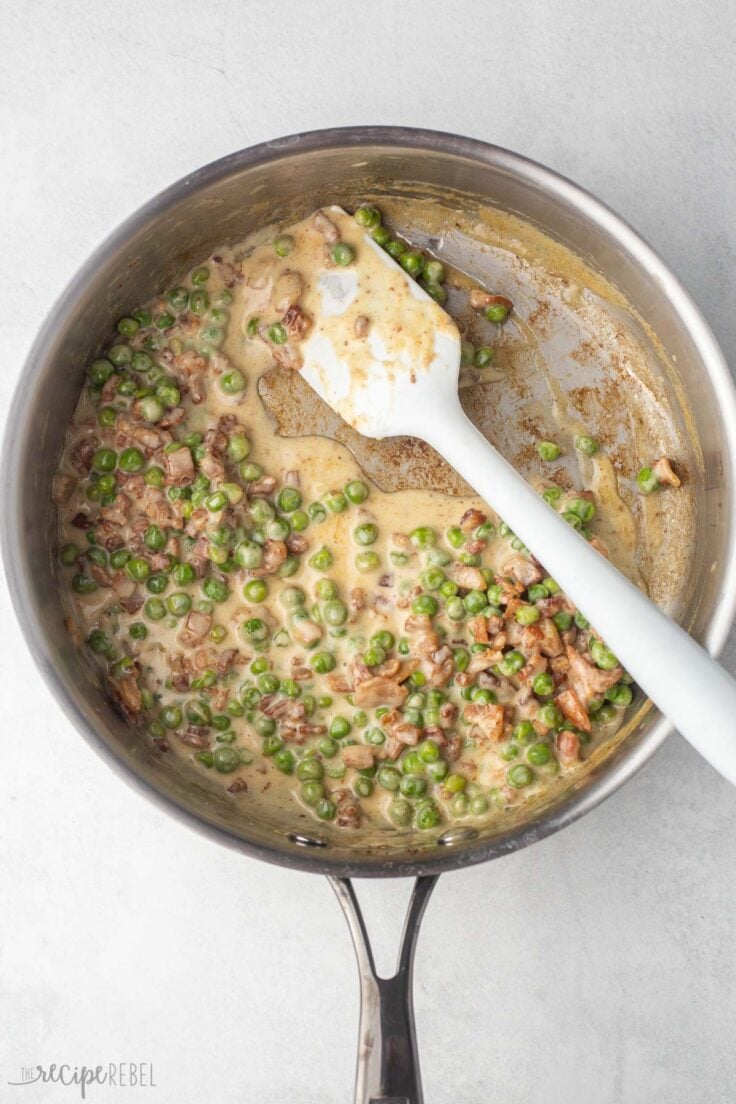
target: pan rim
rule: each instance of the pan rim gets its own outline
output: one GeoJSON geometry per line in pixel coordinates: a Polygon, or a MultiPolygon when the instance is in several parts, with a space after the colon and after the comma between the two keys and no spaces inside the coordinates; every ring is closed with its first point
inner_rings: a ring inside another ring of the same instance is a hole
{"type": "MultiPolygon", "coordinates": [[[[10,404],[3,448],[1,543],[7,583],[15,613],[31,654],[60,707],[94,750],[133,787],[198,832],[226,846],[265,861],[310,872],[362,877],[430,874],[468,866],[509,853],[561,830],[598,805],[638,772],[674,729],[662,715],[647,733],[581,791],[571,793],[551,810],[490,840],[480,840],[457,849],[446,848],[424,851],[415,859],[399,860],[357,854],[354,860],[322,848],[283,850],[244,839],[222,825],[207,819],[155,785],[143,769],[136,770],[94,729],[64,686],[34,610],[32,582],[22,563],[18,521],[22,516],[20,497],[20,447],[36,398],[33,385],[86,286],[126,241],[177,203],[205,188],[258,163],[279,161],[301,153],[352,147],[425,150],[493,165],[536,185],[575,209],[616,242],[656,284],[682,322],[701,359],[722,414],[728,451],[724,504],[730,518],[736,517],[736,391],[723,355],[705,319],[683,285],[651,246],[621,217],[586,190],[560,174],[524,156],[479,140],[431,130],[386,126],[336,128],[298,133],[247,147],[208,164],[178,180],[136,210],[105,238],[74,276],[50,310],[30,350],[10,404]]],[[[702,643],[716,657],[724,645],[736,613],[736,526],[729,524],[720,594],[702,643]]]]}

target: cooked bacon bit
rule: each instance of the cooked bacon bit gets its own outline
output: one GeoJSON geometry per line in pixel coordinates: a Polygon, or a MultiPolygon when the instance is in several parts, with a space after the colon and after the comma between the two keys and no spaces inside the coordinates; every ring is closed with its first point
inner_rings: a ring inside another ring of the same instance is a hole
{"type": "Polygon", "coordinates": [[[468,673],[475,675],[479,672],[487,670],[501,663],[503,659],[503,653],[498,649],[494,648],[475,653],[472,656],[468,668],[468,673]]]}
{"type": "Polygon", "coordinates": [[[525,589],[524,585],[512,579],[497,574],[495,577],[495,583],[501,588],[502,594],[502,599],[508,604],[510,600],[518,597],[525,589]]]}
{"type": "Polygon", "coordinates": [[[440,717],[440,724],[442,728],[452,728],[456,721],[458,714],[458,708],[453,702],[445,702],[440,707],[439,713],[440,717]]]}
{"type": "Polygon", "coordinates": [[[227,788],[227,792],[234,794],[247,791],[248,787],[247,783],[243,778],[238,778],[231,783],[227,788]]]}
{"type": "Polygon", "coordinates": [[[309,543],[303,535],[291,532],[286,539],[286,545],[289,552],[293,554],[301,554],[307,551],[309,547],[309,543]]]}
{"type": "Polygon", "coordinates": [[[574,606],[569,601],[564,594],[559,593],[545,599],[542,599],[535,604],[543,616],[552,616],[558,612],[564,611],[573,614],[575,610],[574,606]]]}
{"type": "Polygon", "coordinates": [[[444,751],[444,756],[448,761],[453,762],[460,758],[463,748],[463,737],[457,734],[448,738],[444,751]]]}
{"type": "Polygon", "coordinates": [[[416,746],[421,735],[421,731],[418,726],[405,722],[395,725],[392,729],[391,735],[402,744],[406,746],[416,746]]]}
{"type": "Polygon", "coordinates": [[[298,351],[289,343],[280,345],[268,342],[272,356],[278,365],[283,368],[290,370],[299,370],[303,363],[302,358],[298,351]]]}
{"type": "Polygon", "coordinates": [[[328,243],[337,243],[340,239],[339,231],[336,226],[322,210],[318,210],[315,214],[312,221],[314,228],[325,238],[328,243]]]}
{"type": "Polygon", "coordinates": [[[590,541],[590,545],[597,551],[606,558],[608,558],[608,549],[598,536],[593,536],[590,541]]]}
{"type": "Polygon", "coordinates": [[[398,657],[394,657],[387,660],[375,669],[375,674],[385,677],[394,678],[399,672],[401,668],[401,662],[398,657]]]}
{"type": "Polygon", "coordinates": [[[514,556],[503,565],[503,572],[512,576],[525,588],[541,581],[543,575],[541,571],[533,562],[522,556],[514,556]]]}
{"type": "Polygon", "coordinates": [[[303,339],[309,331],[312,325],[312,320],[298,305],[292,305],[286,311],[281,320],[290,338],[297,340],[303,339]]]}
{"type": "Polygon", "coordinates": [[[586,710],[574,690],[567,689],[555,696],[554,701],[567,720],[583,731],[590,733],[591,729],[591,723],[586,710]]]}
{"type": "Polygon", "coordinates": [[[91,470],[93,454],[100,444],[98,438],[94,436],[86,436],[76,443],[72,449],[70,455],[72,466],[81,474],[86,474],[91,470]]]}
{"type": "Polygon", "coordinates": [[[250,570],[249,574],[254,577],[259,577],[267,575],[274,574],[287,558],[287,548],[285,542],[277,540],[267,540],[263,547],[263,556],[262,561],[259,567],[250,570]]]}
{"type": "Polygon", "coordinates": [[[546,671],[548,664],[548,660],[536,652],[530,656],[525,666],[517,674],[517,680],[522,684],[530,681],[537,675],[546,671]]]}
{"type": "Polygon", "coordinates": [[[503,706],[495,703],[470,703],[465,707],[464,716],[470,723],[478,727],[483,737],[495,741],[499,740],[503,737],[505,715],[503,706]]]}
{"type": "Polygon", "coordinates": [[[463,532],[469,532],[481,525],[485,523],[487,519],[487,515],[477,509],[471,508],[465,512],[460,521],[459,526],[463,532]]]}
{"type": "MultiPolygon", "coordinates": [[[[303,290],[303,282],[301,276],[296,272],[287,270],[280,275],[276,281],[273,294],[275,310],[280,313],[286,312],[298,302],[303,290]]],[[[287,323],[282,319],[288,328],[287,323]]]]}
{"type": "Polygon", "coordinates": [[[566,646],[566,654],[570,664],[570,669],[568,677],[571,686],[586,709],[591,700],[603,694],[607,690],[618,682],[624,672],[619,666],[612,670],[601,670],[592,666],[572,647],[566,646]]]}
{"type": "Polygon", "coordinates": [[[534,626],[538,631],[538,646],[543,655],[550,657],[560,656],[563,651],[563,647],[557,627],[551,619],[544,617],[534,626]]]}
{"type": "Polygon", "coordinates": [[[559,758],[562,765],[569,766],[579,761],[580,755],[580,739],[576,734],[568,730],[562,730],[558,735],[556,739],[556,745],[559,758]]]}
{"type": "Polygon", "coordinates": [[[322,639],[323,633],[322,627],[314,621],[306,618],[294,621],[291,627],[291,632],[294,639],[305,646],[309,646],[315,644],[322,639]]]}
{"type": "Polygon", "coordinates": [[[127,414],[119,413],[116,423],[116,442],[123,446],[132,442],[140,447],[148,456],[162,445],[168,443],[172,440],[172,436],[167,430],[159,430],[149,425],[142,424],[127,414]]]}
{"type": "Polygon", "coordinates": [[[210,631],[212,623],[212,615],[196,610],[192,610],[188,615],[185,626],[180,634],[179,638],[182,644],[189,647],[197,646],[203,641],[210,631]]]}
{"type": "Polygon", "coordinates": [[[394,579],[392,574],[384,574],[379,577],[378,582],[378,586],[384,588],[392,588],[394,579]]]}
{"type": "Polygon", "coordinates": [[[176,486],[184,486],[191,482],[194,477],[194,464],[190,448],[183,447],[165,454],[164,461],[166,472],[166,483],[176,486]]]}
{"type": "Polygon", "coordinates": [[[420,666],[420,660],[413,658],[412,659],[404,660],[401,665],[396,677],[396,681],[400,683],[409,678],[420,666]]]}
{"type": "Polygon", "coordinates": [[[89,566],[89,572],[98,585],[103,588],[108,588],[112,586],[112,578],[105,568],[95,563],[91,563],[89,566]]]}
{"type": "Polygon", "coordinates": [[[292,470],[285,471],[283,478],[284,485],[296,488],[300,488],[300,476],[298,470],[292,470]]]}
{"type": "Polygon", "coordinates": [[[157,424],[163,428],[168,428],[180,425],[184,420],[186,416],[186,410],[182,407],[175,407],[164,414],[157,424]]]}
{"type": "Polygon", "coordinates": [[[351,682],[347,679],[345,675],[333,672],[327,676],[327,682],[331,689],[337,693],[346,694],[352,693],[353,687],[351,682]]]}
{"type": "Polygon", "coordinates": [[[69,499],[76,485],[76,481],[73,476],[65,475],[58,475],[53,479],[52,492],[52,500],[57,505],[65,504],[69,499]]]}
{"type": "Polygon", "coordinates": [[[209,747],[209,737],[206,729],[198,726],[188,726],[185,730],[176,732],[177,737],[184,743],[198,749],[205,749],[209,747]]]}
{"type": "Polygon", "coordinates": [[[75,620],[71,616],[67,616],[64,621],[66,630],[76,647],[81,648],[84,642],[84,639],[79,626],[75,620]]]}
{"type": "Polygon", "coordinates": [[[236,663],[239,656],[238,649],[232,648],[222,651],[217,660],[216,667],[217,673],[221,676],[227,673],[236,663]]]}
{"type": "Polygon", "coordinates": [[[109,678],[109,684],[114,699],[129,722],[134,722],[142,710],[142,696],[135,677],[131,673],[129,677],[119,678],[109,678]]]}
{"type": "MultiPolygon", "coordinates": [[[[216,483],[222,481],[225,475],[225,466],[222,460],[211,451],[207,451],[199,462],[200,469],[211,481],[216,483]]],[[[172,455],[178,455],[177,452],[172,455]]]]}
{"type": "Polygon", "coordinates": [[[90,529],[92,527],[93,523],[88,514],[84,512],[80,511],[71,520],[71,525],[77,528],[84,530],[90,529]]]}
{"type": "Polygon", "coordinates": [[[466,542],[464,549],[467,554],[474,555],[482,553],[486,546],[486,541],[482,539],[478,538],[466,542]]]}
{"type": "Polygon", "coordinates": [[[459,563],[454,563],[449,570],[449,576],[458,586],[468,590],[482,590],[486,589],[488,585],[484,576],[479,568],[466,565],[459,563]]]}
{"type": "Polygon", "coordinates": [[[652,467],[652,470],[659,482],[678,488],[681,486],[681,481],[671,466],[671,461],[666,457],[660,457],[652,467]]]}
{"type": "Polygon", "coordinates": [[[351,589],[348,596],[348,609],[353,616],[364,609],[366,600],[364,588],[357,587],[351,589]]]}
{"type": "Polygon", "coordinates": [[[362,338],[368,335],[370,327],[370,321],[366,315],[359,315],[355,320],[353,330],[355,337],[362,338]]]}
{"type": "Polygon", "coordinates": [[[508,312],[513,311],[513,303],[508,297],[501,295],[488,293],[479,288],[475,288],[471,290],[469,298],[470,304],[473,309],[484,309],[489,306],[498,305],[505,307],[508,312]]]}
{"type": "Polygon", "coordinates": [[[348,789],[335,791],[333,795],[336,800],[337,810],[336,820],[339,827],[354,829],[359,827],[361,816],[361,809],[359,801],[348,789]]]}
{"type": "Polygon", "coordinates": [[[394,532],[391,536],[391,542],[399,549],[407,553],[413,554],[415,553],[415,549],[409,536],[406,534],[398,532],[394,532]]]}
{"type": "Polygon", "coordinates": [[[265,476],[249,485],[249,496],[251,499],[257,497],[266,496],[272,493],[275,489],[278,480],[273,476],[265,476]]]}
{"type": "Polygon", "coordinates": [[[206,387],[204,381],[201,376],[193,376],[189,382],[189,397],[194,405],[198,405],[202,403],[206,395],[206,387]]]}
{"type": "Polygon", "coordinates": [[[467,626],[471,633],[475,642],[484,644],[489,642],[489,632],[488,623],[485,617],[481,613],[467,620],[467,626]]]}
{"type": "MultiPolygon", "coordinates": [[[[504,623],[502,617],[496,614],[494,614],[486,618],[484,618],[489,636],[492,637],[497,635],[501,632],[504,623]]],[[[496,641],[495,646],[501,649],[505,643],[496,641]]]]}
{"type": "Polygon", "coordinates": [[[361,683],[354,691],[354,704],[359,708],[375,708],[381,706],[386,706],[390,708],[401,706],[408,695],[408,690],[402,685],[390,679],[379,676],[372,676],[361,683]]]}
{"type": "Polygon", "coordinates": [[[308,681],[313,677],[313,673],[310,668],[300,664],[300,663],[295,656],[290,671],[290,677],[296,681],[308,681]]]}
{"type": "Polygon", "coordinates": [[[343,761],[347,767],[349,767],[361,770],[371,768],[374,762],[372,749],[366,745],[357,744],[344,747],[342,755],[343,761]]]}

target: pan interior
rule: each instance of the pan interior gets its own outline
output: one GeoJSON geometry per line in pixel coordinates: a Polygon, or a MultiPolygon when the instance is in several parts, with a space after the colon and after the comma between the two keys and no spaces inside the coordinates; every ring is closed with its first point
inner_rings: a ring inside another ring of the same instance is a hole
{"type": "MultiPolygon", "coordinates": [[[[287,821],[260,808],[255,816],[191,775],[175,756],[155,756],[112,711],[95,678],[65,632],[53,563],[54,523],[49,506],[51,481],[88,360],[109,336],[112,321],[165,287],[181,270],[223,244],[232,245],[265,226],[294,222],[318,205],[335,202],[349,209],[372,196],[405,237],[431,250],[476,281],[511,295],[521,322],[504,337],[496,371],[464,382],[462,400],[468,414],[526,476],[539,478],[534,444],[560,417],[601,439],[612,460],[618,495],[633,535],[614,551],[625,570],[644,579],[653,597],[702,638],[714,609],[728,551],[723,468],[729,454],[716,400],[694,344],[671,304],[631,256],[569,198],[546,192],[538,181],[511,175],[504,160],[482,162],[439,150],[378,146],[318,148],[224,166],[173,189],[110,241],[63,300],[32,355],[34,385],[25,400],[25,423],[17,425],[17,508],[25,583],[34,607],[36,644],[69,710],[104,751],[128,766],[139,779],[205,824],[224,831],[229,842],[275,860],[320,869],[399,874],[448,862],[471,862],[531,841],[580,813],[616,775],[626,776],[658,718],[642,701],[635,703],[626,726],[593,756],[585,773],[546,793],[538,806],[523,805],[482,829],[460,829],[443,850],[434,840],[394,830],[361,834],[357,849],[345,833],[315,827],[313,820],[287,821]],[[674,458],[686,484],[681,493],[643,500],[631,485],[638,467],[662,454],[674,458]]],[[[608,540],[616,546],[616,525],[612,525],[608,540]]]]}

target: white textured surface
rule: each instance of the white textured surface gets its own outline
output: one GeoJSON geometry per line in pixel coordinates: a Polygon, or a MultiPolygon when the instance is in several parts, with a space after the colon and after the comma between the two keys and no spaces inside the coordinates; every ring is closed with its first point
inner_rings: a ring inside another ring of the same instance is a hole
{"type": "MultiPolygon", "coordinates": [[[[0,398],[4,409],[41,315],[103,235],[149,196],[197,165],[264,138],[314,127],[375,122],[436,127],[489,139],[539,159],[593,189],[640,229],[690,285],[730,357],[736,355],[736,262],[734,14],[729,0],[715,0],[704,9],[684,0],[487,4],[465,0],[377,0],[360,7],[337,0],[244,0],[170,3],[2,0],[1,131],[0,253],[5,270],[0,398]]],[[[239,858],[182,829],[123,787],[64,721],[31,665],[3,592],[1,828],[0,1100],[56,1103],[78,1098],[74,1089],[6,1088],[24,1063],[152,1060],[156,1090],[89,1090],[99,1104],[146,1098],[166,1104],[345,1104],[351,1093],[358,994],[346,928],[325,882],[239,858]]],[[[608,803],[559,836],[509,858],[442,880],[428,911],[418,953],[417,1010],[427,1103],[504,1104],[714,1104],[735,1099],[736,937],[734,930],[736,794],[675,737],[643,773],[608,803]]],[[[377,932],[388,940],[406,885],[369,885],[377,932]]]]}

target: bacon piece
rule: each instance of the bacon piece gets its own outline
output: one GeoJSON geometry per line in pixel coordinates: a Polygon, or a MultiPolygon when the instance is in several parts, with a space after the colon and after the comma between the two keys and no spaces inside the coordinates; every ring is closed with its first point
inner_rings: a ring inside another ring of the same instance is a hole
{"type": "Polygon", "coordinates": [[[607,690],[618,682],[624,672],[619,666],[611,670],[601,670],[589,664],[578,651],[568,645],[565,650],[570,664],[570,669],[568,675],[568,682],[586,709],[591,700],[603,694],[607,690]]]}
{"type": "Polygon", "coordinates": [[[337,809],[336,820],[339,827],[356,829],[360,825],[361,813],[361,808],[359,800],[347,789],[335,791],[333,795],[335,797],[337,809]]]}
{"type": "Polygon", "coordinates": [[[81,438],[73,447],[70,454],[72,466],[81,474],[86,474],[91,470],[93,454],[99,445],[99,441],[97,437],[91,435],[81,438]]]}
{"type": "Polygon", "coordinates": [[[479,568],[466,565],[459,563],[454,563],[449,570],[450,578],[460,587],[470,590],[485,590],[488,585],[484,576],[479,568]]]}
{"type": "Polygon", "coordinates": [[[476,643],[488,643],[489,639],[488,623],[485,617],[481,613],[467,620],[467,626],[471,633],[476,643]]]}
{"type": "Polygon", "coordinates": [[[109,678],[109,685],[113,696],[127,720],[131,722],[135,721],[142,710],[142,695],[136,679],[132,674],[125,678],[109,678]]]}
{"type": "Polygon", "coordinates": [[[323,236],[328,243],[337,243],[340,239],[339,231],[336,226],[322,210],[318,210],[315,214],[312,220],[312,224],[317,231],[323,236]]]}
{"type": "Polygon", "coordinates": [[[166,472],[166,483],[176,486],[183,486],[189,484],[194,477],[194,465],[190,448],[183,447],[165,454],[164,461],[166,472]]]}
{"type": "Polygon", "coordinates": [[[465,707],[464,716],[469,722],[477,727],[484,738],[494,741],[498,741],[503,737],[505,714],[503,706],[495,703],[470,703],[465,707]]]}
{"type": "Polygon", "coordinates": [[[286,311],[281,320],[282,324],[286,329],[289,336],[295,340],[300,340],[304,338],[309,331],[312,325],[312,320],[299,306],[292,304],[286,311]]]}
{"type": "Polygon", "coordinates": [[[663,456],[657,460],[655,464],[652,466],[652,470],[659,482],[678,488],[681,486],[681,481],[673,469],[668,458],[663,456]]]}
{"type": "Polygon", "coordinates": [[[460,520],[459,526],[463,532],[471,532],[472,530],[485,523],[487,519],[487,515],[477,509],[471,508],[465,512],[460,520]]]}
{"type": "Polygon", "coordinates": [[[541,570],[530,560],[525,557],[519,555],[511,558],[503,565],[503,572],[510,575],[525,588],[536,583],[540,582],[543,577],[541,570]]]}
{"type": "Polygon", "coordinates": [[[276,573],[279,567],[284,563],[287,558],[287,548],[284,541],[276,540],[267,540],[264,545],[263,550],[263,558],[258,568],[250,569],[249,575],[253,577],[260,577],[276,573]]]}
{"type": "Polygon", "coordinates": [[[179,639],[184,646],[190,647],[194,647],[202,643],[210,630],[212,622],[212,615],[196,610],[192,610],[188,615],[185,625],[180,634],[179,639]]]}
{"type": "Polygon", "coordinates": [[[381,706],[386,706],[390,708],[401,706],[408,695],[408,691],[405,687],[393,680],[379,676],[372,676],[361,683],[356,688],[353,695],[356,708],[375,708],[381,706]]]}
{"type": "Polygon", "coordinates": [[[343,750],[342,757],[346,766],[357,769],[370,769],[373,765],[373,750],[368,746],[363,744],[347,745],[343,750]]]}
{"type": "Polygon", "coordinates": [[[513,310],[513,303],[509,298],[503,295],[489,293],[480,288],[475,288],[471,290],[469,298],[470,304],[473,309],[484,309],[489,306],[498,305],[504,306],[509,313],[513,310]]]}
{"type": "Polygon", "coordinates": [[[574,690],[568,688],[557,695],[553,700],[567,720],[582,730],[589,733],[591,729],[591,723],[586,710],[574,690]]]}
{"type": "Polygon", "coordinates": [[[556,745],[558,754],[560,761],[563,766],[569,766],[579,761],[580,755],[580,741],[578,735],[568,730],[562,730],[558,735],[556,739],[556,745]]]}

